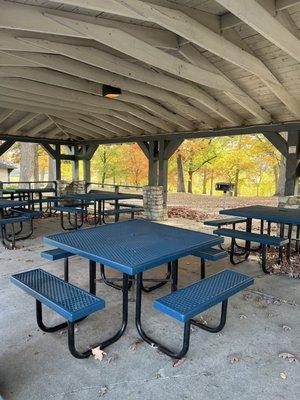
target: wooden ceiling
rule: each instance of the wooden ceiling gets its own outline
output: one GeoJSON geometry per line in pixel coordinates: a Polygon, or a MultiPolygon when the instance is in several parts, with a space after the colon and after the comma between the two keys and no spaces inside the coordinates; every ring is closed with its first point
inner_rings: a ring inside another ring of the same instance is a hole
{"type": "Polygon", "coordinates": [[[93,140],[106,141],[139,136],[186,132],[259,124],[267,124],[300,120],[300,1],[284,0],[153,0],[149,1],[131,0],[10,0],[0,0],[0,138],[17,136],[36,139],[83,141],[93,140]],[[102,83],[122,88],[122,94],[116,101],[102,98],[102,83]]]}

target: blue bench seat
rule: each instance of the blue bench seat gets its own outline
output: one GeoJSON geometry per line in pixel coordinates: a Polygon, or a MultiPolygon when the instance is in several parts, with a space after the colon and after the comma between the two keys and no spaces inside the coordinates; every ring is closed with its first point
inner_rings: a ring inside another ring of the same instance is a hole
{"type": "Polygon", "coordinates": [[[244,240],[271,246],[279,247],[284,245],[288,243],[290,239],[277,236],[273,236],[265,234],[260,234],[252,232],[249,232],[231,229],[221,228],[220,229],[214,230],[214,232],[212,233],[222,236],[230,237],[232,238],[244,240]]]}
{"type": "Polygon", "coordinates": [[[230,260],[233,265],[238,264],[248,259],[251,250],[250,245],[251,242],[259,243],[261,247],[261,261],[262,259],[261,266],[264,273],[269,274],[270,272],[267,266],[267,247],[270,246],[282,248],[281,247],[289,244],[289,239],[287,238],[265,234],[260,234],[252,232],[242,231],[233,229],[219,228],[221,229],[214,230],[214,234],[231,238],[230,256],[230,260]],[[234,256],[236,255],[235,250],[235,243],[236,239],[244,240],[246,244],[244,252],[238,255],[238,260],[234,256]],[[244,258],[239,257],[242,255],[244,258]]]}
{"type": "MultiPolygon", "coordinates": [[[[140,314],[137,320],[137,325],[140,333],[144,340],[164,353],[175,358],[182,358],[187,352],[189,348],[191,324],[209,332],[214,333],[221,331],[224,327],[226,322],[227,306],[229,298],[247,287],[253,284],[253,278],[241,273],[230,270],[223,270],[223,271],[194,283],[184,288],[172,292],[154,301],[153,305],[155,309],[171,317],[184,324],[183,344],[179,352],[175,352],[164,345],[159,343],[145,333],[141,325],[140,314]],[[194,319],[197,315],[222,302],[221,320],[217,326],[209,326],[201,322],[194,319]]],[[[140,282],[140,278],[138,278],[137,285],[139,286],[140,282]]]]}
{"type": "Polygon", "coordinates": [[[200,264],[201,275],[201,279],[205,278],[206,271],[205,273],[206,265],[206,260],[213,261],[217,261],[224,258],[228,256],[228,253],[222,249],[218,248],[210,247],[211,248],[200,249],[202,250],[197,250],[192,253],[193,256],[198,257],[199,257],[201,261],[200,264]]]}
{"type": "Polygon", "coordinates": [[[14,213],[14,209],[10,210],[13,214],[4,218],[0,219],[0,224],[1,240],[4,247],[8,249],[15,249],[15,243],[17,240],[21,240],[29,238],[33,232],[33,225],[32,220],[33,218],[26,214],[14,213]],[[23,222],[28,222],[30,227],[29,232],[25,233],[26,234],[20,235],[23,230],[23,222]],[[20,228],[17,232],[15,229],[15,224],[20,224],[20,228]],[[7,226],[11,226],[10,233],[7,232],[7,226]]]}
{"type": "Polygon", "coordinates": [[[55,211],[63,212],[67,213],[71,213],[75,214],[75,213],[79,214],[83,214],[87,212],[83,209],[79,207],[74,206],[58,205],[56,206],[52,206],[51,209],[55,211]]]}
{"type": "Polygon", "coordinates": [[[240,223],[244,223],[248,220],[246,218],[240,217],[231,217],[229,218],[225,218],[221,219],[211,220],[204,221],[204,225],[216,227],[219,227],[229,225],[234,225],[240,223]]]}
{"type": "Polygon", "coordinates": [[[188,286],[184,288],[180,289],[154,301],[154,307],[158,310],[176,319],[181,322],[186,322],[215,305],[226,300],[230,297],[249,286],[253,284],[253,278],[238,272],[230,270],[225,270],[188,286]]]}
{"type": "Polygon", "coordinates": [[[17,213],[21,215],[28,216],[28,217],[33,219],[37,219],[41,217],[42,217],[43,213],[40,211],[36,211],[28,209],[20,208],[14,208],[12,211],[17,213]]]}
{"type": "Polygon", "coordinates": [[[5,226],[10,224],[19,223],[27,221],[31,220],[30,219],[30,217],[26,215],[17,215],[19,216],[14,216],[8,217],[1,219],[0,220],[0,224],[1,226],[5,226]]]}
{"type": "Polygon", "coordinates": [[[73,256],[74,254],[64,250],[56,248],[53,249],[44,251],[43,250],[40,254],[42,258],[49,260],[54,261],[67,258],[73,256]]]}
{"type": "Polygon", "coordinates": [[[69,280],[69,257],[75,255],[69,252],[58,248],[54,248],[54,249],[47,250],[40,253],[41,257],[48,260],[53,261],[59,260],[62,259],[64,260],[64,279],[67,283],[69,280]]]}
{"type": "Polygon", "coordinates": [[[205,260],[216,261],[217,261],[223,258],[227,257],[227,254],[228,255],[226,251],[211,247],[209,248],[207,248],[195,251],[192,254],[193,256],[205,259],[205,260]]]}
{"type": "Polygon", "coordinates": [[[36,299],[36,303],[37,321],[40,328],[47,332],[51,332],[56,331],[68,326],[68,341],[69,349],[72,355],[78,358],[86,358],[92,353],[90,348],[86,352],[80,353],[75,349],[74,334],[74,323],[97,311],[102,310],[105,306],[105,301],[102,299],[47,272],[39,268],[16,274],[11,277],[11,282],[36,299]],[[61,316],[68,322],[60,324],[55,327],[49,328],[45,327],[42,321],[42,304],[43,304],[61,316]]]}

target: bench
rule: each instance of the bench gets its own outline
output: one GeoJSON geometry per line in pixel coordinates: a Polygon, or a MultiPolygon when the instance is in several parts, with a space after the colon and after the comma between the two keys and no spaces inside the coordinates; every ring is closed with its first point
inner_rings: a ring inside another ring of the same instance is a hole
{"type": "Polygon", "coordinates": [[[225,327],[227,310],[228,299],[247,287],[253,284],[253,278],[241,273],[230,270],[223,271],[178,290],[164,296],[159,299],[155,300],[153,304],[155,309],[183,323],[184,323],[184,332],[183,345],[180,351],[176,353],[147,336],[140,326],[143,339],[152,344],[158,347],[159,350],[172,357],[181,358],[186,354],[189,348],[190,338],[190,329],[191,325],[195,325],[202,329],[212,333],[218,332],[225,327]],[[222,303],[221,319],[219,325],[215,327],[209,326],[195,320],[194,318],[201,313],[220,303],[222,303]]]}
{"type": "Polygon", "coordinates": [[[211,247],[213,248],[207,248],[195,251],[190,254],[196,257],[200,258],[201,262],[200,269],[201,267],[201,279],[205,279],[205,262],[206,260],[213,261],[217,261],[224,258],[228,256],[228,254],[226,251],[211,247]]]}
{"type": "Polygon", "coordinates": [[[132,207],[130,208],[125,208],[106,210],[102,211],[101,213],[103,217],[108,216],[113,216],[123,214],[131,214],[131,219],[134,219],[135,213],[140,213],[144,211],[144,208],[142,207],[132,207]]]}
{"type": "Polygon", "coordinates": [[[235,265],[246,260],[248,258],[250,251],[250,242],[261,243],[262,263],[262,268],[263,272],[268,273],[267,264],[267,246],[279,247],[279,248],[289,243],[289,239],[281,237],[268,235],[269,234],[261,234],[250,232],[245,231],[241,231],[233,229],[219,228],[221,229],[217,229],[212,233],[222,236],[229,237],[231,238],[230,259],[231,263],[235,265]],[[246,249],[245,258],[241,260],[237,261],[234,258],[234,245],[235,239],[246,240],[246,249]],[[249,244],[247,247],[247,242],[249,244]]]}
{"type": "Polygon", "coordinates": [[[56,248],[50,250],[42,251],[40,254],[42,258],[53,261],[64,259],[64,279],[67,283],[69,280],[69,257],[75,255],[71,253],[61,249],[56,248]]]}
{"type": "Polygon", "coordinates": [[[106,307],[104,300],[93,295],[84,290],[73,285],[39,268],[16,274],[11,277],[11,282],[22,289],[28,294],[36,299],[36,314],[38,327],[45,332],[54,332],[62,329],[68,326],[68,343],[69,349],[72,355],[77,358],[86,358],[90,356],[92,352],[91,348],[81,353],[75,349],[75,335],[74,324],[92,313],[101,310],[106,307]],[[53,327],[46,327],[43,322],[42,317],[42,303],[46,306],[64,318],[67,322],[62,323],[53,327]]]}
{"type": "Polygon", "coordinates": [[[15,208],[11,211],[21,214],[26,215],[30,218],[34,219],[38,219],[38,218],[42,217],[43,213],[40,211],[36,211],[28,209],[22,208],[15,208]]]}
{"type": "MultiPolygon", "coordinates": [[[[126,203],[122,202],[119,202],[118,205],[120,207],[135,208],[143,208],[142,206],[135,204],[126,203]]],[[[109,205],[114,206],[115,206],[115,203],[114,202],[110,202],[109,205]]]]}
{"type": "Polygon", "coordinates": [[[82,227],[83,223],[84,215],[86,215],[86,210],[80,207],[63,205],[57,205],[51,207],[51,211],[56,211],[60,212],[61,226],[63,230],[77,230],[77,229],[82,227]],[[64,213],[68,213],[68,217],[69,227],[65,227],[64,223],[64,219],[63,217],[64,213]],[[71,214],[75,215],[74,216],[74,224],[71,220],[71,214]],[[78,224],[78,215],[80,215],[81,219],[80,224],[78,224]]]}
{"type": "Polygon", "coordinates": [[[219,227],[229,225],[233,225],[233,228],[235,228],[235,224],[241,223],[245,223],[247,220],[246,218],[238,217],[234,217],[230,218],[226,218],[214,220],[210,220],[204,221],[204,225],[216,227],[219,227]]]}
{"type": "MultiPolygon", "coordinates": [[[[15,249],[15,241],[20,240],[26,239],[32,235],[33,231],[33,226],[32,219],[27,215],[21,215],[17,214],[17,216],[13,215],[0,219],[1,240],[5,248],[10,249],[15,249]],[[29,222],[30,226],[30,230],[28,234],[21,236],[17,236],[22,232],[23,228],[23,222],[29,222]],[[16,233],[14,224],[20,223],[20,229],[16,233]],[[7,225],[11,225],[11,234],[8,234],[6,229],[7,225]]],[[[12,212],[15,210],[11,210],[12,212]]]]}

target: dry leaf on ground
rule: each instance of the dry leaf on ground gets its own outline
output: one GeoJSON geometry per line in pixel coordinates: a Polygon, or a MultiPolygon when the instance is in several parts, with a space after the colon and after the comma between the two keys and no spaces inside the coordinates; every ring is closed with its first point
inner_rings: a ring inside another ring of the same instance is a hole
{"type": "Polygon", "coordinates": [[[294,355],[290,353],[284,352],[278,355],[279,357],[290,362],[293,362],[297,360],[297,357],[294,355]]]}
{"type": "Polygon", "coordinates": [[[100,397],[104,396],[107,392],[108,390],[107,386],[104,386],[100,388],[99,393],[99,397],[100,397]]]}
{"type": "Polygon", "coordinates": [[[285,332],[292,330],[290,329],[292,328],[286,325],[283,325],[282,328],[285,332]]]}
{"type": "Polygon", "coordinates": [[[138,339],[132,343],[129,348],[130,351],[135,351],[139,345],[143,342],[142,339],[138,339]]]}
{"type": "Polygon", "coordinates": [[[281,371],[279,375],[281,379],[285,380],[287,378],[287,374],[283,371],[282,372],[281,371]]]}
{"type": "Polygon", "coordinates": [[[183,364],[186,360],[186,358],[184,357],[180,359],[173,359],[173,367],[177,367],[183,364]]]}
{"type": "Polygon", "coordinates": [[[240,315],[239,318],[242,319],[246,319],[249,318],[245,315],[240,315]]]}
{"type": "Polygon", "coordinates": [[[240,359],[239,355],[235,354],[230,354],[228,357],[230,363],[233,364],[234,364],[240,361],[240,359]]]}
{"type": "Polygon", "coordinates": [[[92,353],[93,355],[95,360],[97,360],[102,361],[105,356],[108,354],[104,352],[104,351],[100,349],[100,346],[97,347],[92,349],[92,353]]]}

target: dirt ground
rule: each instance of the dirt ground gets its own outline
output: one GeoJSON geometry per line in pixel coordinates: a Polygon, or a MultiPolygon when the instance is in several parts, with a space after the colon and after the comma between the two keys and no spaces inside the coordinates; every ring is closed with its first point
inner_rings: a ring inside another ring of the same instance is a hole
{"type": "Polygon", "coordinates": [[[245,206],[255,205],[278,206],[278,197],[275,196],[271,197],[234,197],[226,196],[226,198],[223,196],[212,196],[195,194],[183,193],[168,193],[168,206],[183,206],[199,211],[204,212],[211,217],[216,217],[221,209],[228,208],[244,207],[245,206]]]}

